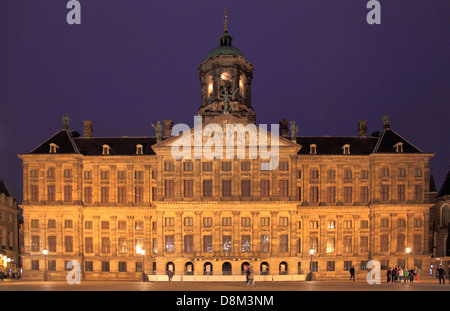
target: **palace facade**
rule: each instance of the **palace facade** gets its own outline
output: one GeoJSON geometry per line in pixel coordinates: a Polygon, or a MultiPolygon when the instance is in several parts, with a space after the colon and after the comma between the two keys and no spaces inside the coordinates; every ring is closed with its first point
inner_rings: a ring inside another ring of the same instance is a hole
{"type": "MultiPolygon", "coordinates": [[[[382,131],[368,136],[366,121],[360,121],[355,129],[357,135],[345,137],[304,137],[296,135],[296,129],[285,119],[279,121],[279,131],[270,133],[256,126],[258,138],[267,133],[271,148],[278,147],[278,167],[273,170],[263,170],[260,165],[267,161],[259,155],[255,158],[199,157],[175,159],[171,150],[181,136],[172,136],[172,120],[165,120],[154,137],[94,137],[92,121],[84,121],[83,135],[69,131],[68,118],[63,118],[63,128],[30,152],[19,155],[23,162],[23,203],[24,233],[23,276],[29,278],[66,279],[68,261],[77,260],[81,265],[83,279],[140,279],[143,270],[148,274],[166,274],[170,269],[177,275],[240,275],[247,264],[253,265],[258,275],[306,274],[312,269],[318,277],[347,277],[349,268],[354,265],[359,273],[365,273],[367,262],[373,259],[380,261],[382,269],[397,265],[421,267],[430,264],[430,209],[432,202],[430,187],[430,160],[434,154],[425,153],[391,129],[389,117],[384,116],[382,131]]],[[[256,123],[256,116],[251,100],[253,66],[241,51],[232,46],[232,38],[225,27],[218,47],[210,52],[198,68],[201,88],[201,102],[197,115],[202,117],[202,129],[242,125],[246,130],[256,123]]],[[[234,149],[249,155],[252,146],[247,133],[244,144],[234,149]]],[[[201,137],[203,145],[214,139],[226,139],[210,133],[201,137]]],[[[194,142],[195,128],[182,134],[194,142]]],[[[188,153],[195,154],[194,146],[188,153]]]]}

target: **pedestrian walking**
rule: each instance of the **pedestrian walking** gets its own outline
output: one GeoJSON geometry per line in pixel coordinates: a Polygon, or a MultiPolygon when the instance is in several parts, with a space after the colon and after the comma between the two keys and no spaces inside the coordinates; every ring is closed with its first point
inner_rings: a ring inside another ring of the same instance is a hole
{"type": "Polygon", "coordinates": [[[254,287],[255,285],[255,283],[253,271],[253,266],[249,266],[247,270],[247,282],[246,286],[249,286],[247,285],[252,284],[254,287]]]}
{"type": "Polygon", "coordinates": [[[414,280],[415,271],[414,268],[410,268],[409,273],[410,280],[409,280],[411,284],[414,280]]]}
{"type": "Polygon", "coordinates": [[[391,282],[394,282],[392,283],[396,282],[397,278],[398,269],[397,266],[395,266],[392,272],[392,277],[391,282]]]}
{"type": "Polygon", "coordinates": [[[414,273],[415,281],[418,282],[419,271],[420,271],[416,265],[414,268],[414,273]]]}
{"type": "Polygon", "coordinates": [[[0,271],[0,280],[3,281],[4,275],[3,276],[3,271],[0,271]]]}
{"type": "Polygon", "coordinates": [[[354,266],[352,266],[349,271],[350,273],[350,280],[354,280],[352,281],[355,282],[355,270],[354,266]]]}
{"type": "Polygon", "coordinates": [[[441,264],[437,270],[439,279],[439,284],[441,284],[441,280],[442,278],[442,283],[445,284],[445,271],[441,264]]]}
{"type": "Polygon", "coordinates": [[[172,282],[172,280],[174,273],[173,271],[169,270],[168,272],[169,282],[172,282]]]}

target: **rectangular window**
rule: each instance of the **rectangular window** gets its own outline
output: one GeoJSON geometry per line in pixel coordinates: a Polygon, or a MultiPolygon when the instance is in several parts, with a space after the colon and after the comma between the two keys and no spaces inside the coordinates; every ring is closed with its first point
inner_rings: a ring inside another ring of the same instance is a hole
{"type": "Polygon", "coordinates": [[[174,171],[174,163],[172,162],[165,162],[165,171],[174,171]]]}
{"type": "Polygon", "coordinates": [[[110,226],[109,227],[110,223],[109,221],[101,221],[101,229],[104,230],[109,230],[110,226]]]}
{"type": "Polygon", "coordinates": [[[280,196],[283,197],[288,197],[289,195],[289,184],[288,180],[280,180],[279,182],[280,192],[280,196]]]}
{"type": "Polygon", "coordinates": [[[52,229],[56,228],[56,220],[54,220],[50,219],[49,221],[48,219],[48,228],[52,229]]]}
{"type": "Polygon", "coordinates": [[[123,237],[119,237],[118,240],[118,253],[121,254],[126,254],[127,252],[127,238],[123,237]]]}
{"type": "Polygon", "coordinates": [[[345,169],[344,172],[344,179],[352,179],[352,171],[349,169],[345,169]]]}
{"type": "Polygon", "coordinates": [[[143,231],[144,229],[144,222],[142,221],[136,221],[135,224],[135,230],[138,231],[143,231]]]}
{"type": "Polygon", "coordinates": [[[91,221],[85,221],[85,229],[93,229],[93,222],[91,221]]]}
{"type": "Polygon", "coordinates": [[[381,177],[389,177],[389,170],[388,168],[385,168],[381,169],[381,177]]]}
{"type": "Polygon", "coordinates": [[[84,171],[84,178],[85,180],[89,180],[92,179],[92,171],[84,171]]]}
{"type": "Polygon", "coordinates": [[[203,238],[203,252],[210,253],[212,253],[213,249],[212,244],[212,235],[204,235],[203,238]]]}
{"type": "Polygon", "coordinates": [[[94,253],[93,237],[85,237],[85,253],[94,253]]]}
{"type": "Polygon", "coordinates": [[[335,199],[336,187],[332,186],[333,187],[327,187],[327,203],[335,203],[335,199]]]}
{"type": "Polygon", "coordinates": [[[400,201],[405,201],[405,185],[398,185],[397,188],[397,200],[400,201]]]}
{"type": "Polygon", "coordinates": [[[174,195],[174,180],[165,180],[165,197],[173,197],[174,195]]]}
{"type": "Polygon", "coordinates": [[[310,221],[310,229],[318,229],[318,221],[310,221]]]}
{"type": "Polygon", "coordinates": [[[92,203],[92,187],[84,187],[84,202],[90,204],[88,203],[92,203]]]}
{"type": "Polygon", "coordinates": [[[101,187],[101,203],[109,203],[109,187],[101,187]]]}
{"type": "Polygon", "coordinates": [[[73,221],[71,220],[65,220],[64,223],[64,227],[67,229],[72,229],[73,227],[73,221]]]}
{"type": "Polygon", "coordinates": [[[352,227],[352,221],[350,220],[344,220],[343,225],[344,229],[351,229],[352,227]]]}
{"type": "Polygon", "coordinates": [[[32,267],[30,268],[33,270],[39,270],[39,260],[31,260],[32,267]]]}
{"type": "Polygon", "coordinates": [[[72,200],[72,186],[64,186],[64,202],[71,202],[72,200]]]}
{"type": "Polygon", "coordinates": [[[380,238],[380,251],[385,252],[387,252],[389,249],[389,239],[388,235],[381,235],[380,238]]]}
{"type": "MultiPolygon", "coordinates": [[[[31,222],[31,228],[39,228],[39,220],[35,219],[32,219],[31,222]]],[[[3,221],[3,214],[4,213],[0,213],[2,215],[1,219],[2,218],[3,221]]]]}
{"type": "Polygon", "coordinates": [[[318,203],[318,196],[319,194],[318,187],[317,187],[313,186],[315,187],[310,187],[310,203],[318,203]]]}
{"type": "Polygon", "coordinates": [[[73,237],[71,236],[65,236],[64,239],[64,248],[65,252],[73,252],[73,237]]]}
{"type": "Polygon", "coordinates": [[[118,262],[118,268],[119,272],[127,272],[127,262],[118,262]]]}
{"type": "Polygon", "coordinates": [[[397,226],[400,227],[406,227],[406,220],[404,219],[397,219],[397,226]]]}
{"type": "Polygon", "coordinates": [[[318,237],[310,237],[310,249],[314,249],[314,252],[317,253],[318,251],[318,237]]]}
{"type": "Polygon", "coordinates": [[[241,162],[241,171],[250,171],[251,169],[251,162],[245,161],[246,162],[241,162]]]}
{"type": "Polygon", "coordinates": [[[250,235],[242,235],[241,238],[241,251],[244,252],[250,252],[251,250],[251,244],[250,235]]]}
{"type": "Polygon", "coordinates": [[[333,170],[327,170],[327,179],[335,179],[335,172],[337,171],[333,170]]]}
{"type": "Polygon", "coordinates": [[[118,171],[117,174],[117,178],[120,180],[126,179],[126,171],[125,171],[121,170],[123,171],[118,171]]]}
{"type": "Polygon", "coordinates": [[[56,252],[56,236],[48,236],[48,251],[51,252],[56,252]]]}
{"type": "Polygon", "coordinates": [[[361,170],[361,179],[368,179],[369,177],[369,171],[367,170],[361,170]]]}
{"type": "Polygon", "coordinates": [[[326,244],[326,251],[327,253],[331,253],[335,252],[335,238],[333,237],[327,237],[326,240],[327,241],[326,244]]]}
{"type": "Polygon", "coordinates": [[[388,218],[384,218],[380,220],[380,227],[387,228],[385,227],[389,227],[389,220],[388,218]]]}
{"type": "Polygon", "coordinates": [[[31,199],[31,201],[35,202],[39,201],[39,189],[38,185],[31,185],[30,187],[31,193],[30,201],[31,199]]]}
{"type": "Polygon", "coordinates": [[[135,187],[135,203],[140,204],[144,203],[143,202],[143,187],[139,186],[137,187],[135,187]]]}
{"type": "Polygon", "coordinates": [[[222,180],[222,197],[231,197],[231,180],[222,180]]]}
{"type": "MultiPolygon", "coordinates": [[[[193,180],[184,180],[184,197],[193,197],[193,180]]],[[[187,163],[189,163],[188,162],[184,162],[187,163]]],[[[189,162],[190,163],[192,164],[193,163],[189,162]]]]}
{"type": "Polygon", "coordinates": [[[381,200],[384,201],[388,201],[389,199],[389,185],[382,185],[381,188],[381,200]]]}
{"type": "Polygon", "coordinates": [[[110,262],[108,261],[102,261],[102,272],[109,272],[110,270],[110,262]]]}
{"type": "Polygon", "coordinates": [[[350,236],[344,236],[343,245],[344,246],[343,251],[346,253],[351,253],[352,251],[352,237],[350,236]]]}
{"type": "Polygon", "coordinates": [[[223,236],[222,237],[222,248],[224,252],[231,252],[232,250],[232,243],[231,236],[229,235],[225,235],[223,236]]]}
{"type": "Polygon", "coordinates": [[[361,220],[360,227],[363,229],[367,229],[369,228],[369,224],[368,220],[361,220]]]}
{"type": "Polygon", "coordinates": [[[250,180],[242,180],[241,183],[241,195],[244,197],[250,197],[251,195],[250,180]]]}
{"type": "Polygon", "coordinates": [[[142,171],[137,171],[133,172],[135,173],[135,179],[138,180],[142,180],[144,177],[144,172],[142,171]]]}
{"type": "Polygon", "coordinates": [[[189,253],[193,252],[194,250],[194,248],[193,235],[185,235],[184,238],[184,252],[189,253]]]}
{"type": "Polygon", "coordinates": [[[398,171],[398,177],[405,177],[406,175],[406,170],[403,168],[399,168],[398,171]]]}
{"type": "Polygon", "coordinates": [[[414,185],[414,200],[418,201],[422,200],[422,186],[420,185],[414,185]]]}
{"type": "Polygon", "coordinates": [[[413,176],[418,177],[422,177],[422,169],[420,168],[415,168],[414,173],[415,171],[415,175],[413,176]]]}
{"type": "Polygon", "coordinates": [[[106,180],[104,179],[109,179],[109,171],[101,171],[100,173],[101,179],[106,180]]]}
{"type": "Polygon", "coordinates": [[[269,197],[270,195],[270,181],[268,180],[260,180],[260,184],[261,196],[264,197],[269,197]]]}
{"type": "Polygon", "coordinates": [[[369,250],[369,241],[368,236],[360,236],[360,252],[368,252],[369,250]]]}
{"type": "Polygon", "coordinates": [[[193,171],[193,162],[189,162],[191,161],[187,162],[183,162],[183,170],[186,171],[193,171]]]}
{"type": "Polygon", "coordinates": [[[406,238],[404,234],[398,234],[397,237],[397,251],[400,252],[404,252],[405,250],[405,246],[406,238]]]}
{"type": "Polygon", "coordinates": [[[232,218],[230,217],[223,217],[222,220],[222,226],[231,226],[232,224],[232,218]]]}
{"type": "Polygon", "coordinates": [[[288,252],[288,235],[280,235],[279,238],[279,251],[282,252],[288,252]]]}
{"type": "Polygon", "coordinates": [[[86,261],[85,264],[85,271],[92,272],[93,270],[93,262],[91,261],[86,261]]]}
{"type": "Polygon", "coordinates": [[[287,217],[280,217],[279,220],[279,225],[282,226],[288,226],[289,224],[289,218],[287,217]]]}
{"type": "Polygon", "coordinates": [[[327,271],[335,271],[335,262],[333,261],[327,261],[327,271]]]}
{"type": "Polygon", "coordinates": [[[174,226],[174,217],[165,217],[165,226],[171,227],[174,226]]]}
{"type": "Polygon", "coordinates": [[[56,260],[48,260],[48,270],[51,271],[55,271],[56,269],[56,260]]]}
{"type": "Polygon", "coordinates": [[[247,227],[251,226],[251,218],[249,217],[242,217],[241,219],[241,223],[242,227],[247,227]]]}
{"type": "Polygon", "coordinates": [[[361,203],[368,203],[369,201],[369,194],[368,187],[366,186],[362,186],[360,189],[361,193],[360,191],[361,199],[360,197],[361,203]]]}
{"type": "Polygon", "coordinates": [[[203,180],[203,197],[212,197],[212,180],[203,180]]]}
{"type": "Polygon", "coordinates": [[[300,202],[302,199],[302,194],[301,187],[297,187],[297,198],[300,202]]]}
{"type": "Polygon", "coordinates": [[[184,226],[190,227],[193,226],[193,218],[191,217],[185,217],[184,220],[184,226]]]}
{"type": "Polygon", "coordinates": [[[173,253],[174,251],[174,235],[166,235],[165,238],[165,252],[168,253],[173,253]]]}
{"type": "Polygon", "coordinates": [[[344,187],[344,203],[351,203],[352,201],[352,187],[344,187]]]}
{"type": "Polygon", "coordinates": [[[232,169],[232,162],[226,161],[227,162],[222,162],[222,171],[231,171],[232,169]]]}
{"type": "Polygon", "coordinates": [[[101,240],[101,252],[104,253],[110,253],[110,238],[108,237],[102,237],[101,240]]]}
{"type": "Polygon", "coordinates": [[[203,220],[203,226],[206,227],[212,227],[213,221],[212,217],[204,217],[203,220]]]}
{"type": "Polygon", "coordinates": [[[203,171],[212,171],[212,162],[204,162],[202,163],[203,169],[203,171]]]}
{"type": "Polygon", "coordinates": [[[279,170],[282,171],[288,171],[289,169],[289,162],[287,161],[282,161],[284,162],[279,162],[279,170]]]}
{"type": "Polygon", "coordinates": [[[313,179],[318,179],[319,175],[319,171],[317,170],[311,170],[310,173],[310,178],[313,179]]]}
{"type": "Polygon", "coordinates": [[[47,198],[49,202],[55,202],[55,193],[56,193],[55,189],[55,185],[49,185],[48,188],[48,196],[47,198]]]}
{"type": "Polygon", "coordinates": [[[335,229],[335,221],[333,221],[329,220],[328,222],[327,220],[327,229],[335,229]]]}
{"type": "Polygon", "coordinates": [[[270,217],[261,217],[260,220],[260,225],[263,226],[270,226],[270,217]]]}
{"type": "Polygon", "coordinates": [[[413,237],[413,246],[412,251],[415,253],[413,254],[418,254],[422,253],[422,236],[419,234],[414,234],[413,237]]]}
{"type": "Polygon", "coordinates": [[[72,170],[70,169],[64,169],[63,174],[64,178],[71,178],[72,176],[72,170]]]}
{"type": "Polygon", "coordinates": [[[261,242],[261,252],[266,253],[270,252],[270,236],[268,235],[262,235],[260,236],[261,242]]]}
{"type": "Polygon", "coordinates": [[[422,219],[420,218],[414,218],[414,227],[418,228],[422,227],[422,219]]]}

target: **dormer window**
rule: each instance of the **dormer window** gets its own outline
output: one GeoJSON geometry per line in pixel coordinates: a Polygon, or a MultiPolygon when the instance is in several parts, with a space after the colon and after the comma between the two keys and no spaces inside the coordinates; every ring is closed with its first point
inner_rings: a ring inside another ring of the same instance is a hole
{"type": "Polygon", "coordinates": [[[136,145],[136,154],[138,155],[142,155],[143,153],[143,146],[141,144],[137,144],[139,145],[136,145]]]}
{"type": "Polygon", "coordinates": [[[317,154],[317,145],[315,144],[311,144],[310,147],[310,154],[317,154]]]}
{"type": "Polygon", "coordinates": [[[111,147],[109,145],[105,144],[102,146],[103,151],[102,154],[105,155],[109,155],[110,153],[110,151],[111,147]]]}
{"type": "Polygon", "coordinates": [[[51,143],[49,144],[50,148],[49,153],[56,153],[58,148],[60,147],[56,145],[57,144],[51,143]]]}
{"type": "Polygon", "coordinates": [[[394,147],[397,153],[402,153],[403,151],[403,143],[400,142],[396,144],[395,143],[394,147]]]}
{"type": "Polygon", "coordinates": [[[342,147],[343,151],[343,154],[350,154],[350,146],[351,145],[347,144],[342,147]]]}

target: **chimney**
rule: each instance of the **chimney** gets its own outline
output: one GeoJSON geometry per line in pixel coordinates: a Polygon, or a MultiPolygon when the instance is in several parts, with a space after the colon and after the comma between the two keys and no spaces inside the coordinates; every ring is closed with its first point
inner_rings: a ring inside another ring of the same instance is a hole
{"type": "Polygon", "coordinates": [[[173,125],[173,120],[164,120],[164,137],[170,137],[171,135],[171,133],[173,125]]]}
{"type": "Polygon", "coordinates": [[[358,122],[358,136],[361,137],[367,137],[367,120],[362,120],[358,122]]]}
{"type": "Polygon", "coordinates": [[[285,119],[281,119],[279,122],[280,134],[280,136],[285,138],[289,137],[288,133],[289,129],[289,120],[285,119]]]}
{"type": "Polygon", "coordinates": [[[84,123],[84,137],[88,138],[92,138],[93,132],[93,122],[88,120],[85,120],[84,123]]]}

